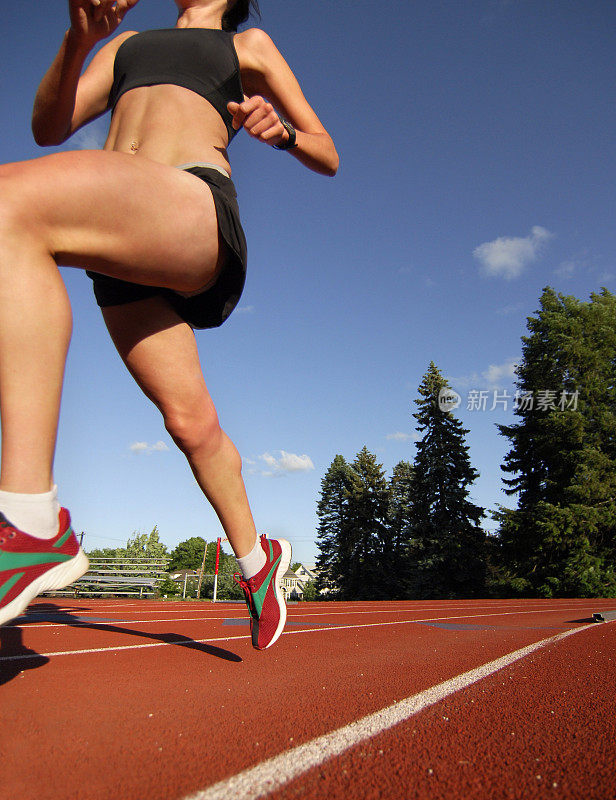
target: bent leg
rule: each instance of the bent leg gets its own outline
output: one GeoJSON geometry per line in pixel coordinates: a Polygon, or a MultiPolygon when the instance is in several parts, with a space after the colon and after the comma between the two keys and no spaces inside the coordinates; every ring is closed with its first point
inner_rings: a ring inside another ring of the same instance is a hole
{"type": "Polygon", "coordinates": [[[161,411],[167,429],[178,446],[185,453],[198,484],[214,508],[237,557],[243,557],[253,549],[257,535],[241,474],[241,458],[228,436],[221,430],[215,408],[203,377],[193,331],[176,313],[163,298],[156,297],[124,305],[107,307],[102,311],[105,321],[117,349],[139,386],[161,411]]]}
{"type": "Polygon", "coordinates": [[[209,188],[193,175],[144,159],[118,153],[83,151],[74,153],[59,153],[27,162],[0,167],[0,399],[2,434],[2,464],[0,488],[16,492],[45,492],[49,489],[65,360],[71,328],[70,306],[56,264],[91,268],[114,277],[190,292],[206,285],[217,275],[220,258],[215,209],[209,188]]]}
{"type": "Polygon", "coordinates": [[[60,152],[33,160],[0,167],[0,211],[22,224],[25,233],[61,265],[87,268],[114,277],[146,285],[163,286],[180,291],[196,291],[212,281],[216,274],[219,258],[217,218],[211,191],[205,183],[192,174],[145,158],[104,151],[60,152]]]}
{"type": "Polygon", "coordinates": [[[0,403],[2,442],[2,464],[0,474],[0,488],[9,492],[34,493],[48,492],[53,484],[52,467],[65,362],[72,329],[71,309],[63,281],[51,256],[26,237],[14,245],[15,237],[24,237],[21,229],[11,230],[9,218],[0,219],[0,374],[0,403]]]}

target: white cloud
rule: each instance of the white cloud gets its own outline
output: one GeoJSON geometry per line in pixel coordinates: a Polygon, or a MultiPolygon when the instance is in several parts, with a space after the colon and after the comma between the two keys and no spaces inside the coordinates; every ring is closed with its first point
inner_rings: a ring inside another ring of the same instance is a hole
{"type": "Polygon", "coordinates": [[[408,441],[412,438],[411,434],[406,433],[402,432],[394,432],[396,433],[387,434],[386,438],[389,440],[404,442],[408,441]]]}
{"type": "Polygon", "coordinates": [[[307,472],[315,469],[314,465],[310,457],[307,454],[299,455],[280,450],[278,457],[267,452],[257,458],[266,465],[267,469],[259,469],[257,463],[253,460],[248,458],[244,459],[244,464],[248,466],[247,475],[253,475],[257,474],[263,477],[272,477],[279,476],[289,473],[307,472]]]}
{"type": "Polygon", "coordinates": [[[554,235],[546,229],[535,225],[527,237],[501,237],[493,241],[484,243],[478,246],[473,252],[474,257],[480,262],[483,274],[490,276],[502,277],[508,280],[519,277],[527,265],[537,260],[544,246],[554,235]]]}
{"type": "Polygon", "coordinates": [[[496,309],[495,313],[500,316],[507,316],[512,314],[517,313],[523,310],[525,306],[521,303],[514,303],[506,305],[499,309],[496,309]]]}
{"type": "Polygon", "coordinates": [[[135,442],[128,447],[133,452],[143,452],[148,450],[148,446],[147,442],[135,442]]]}
{"type": "Polygon", "coordinates": [[[160,440],[153,445],[152,444],[151,450],[154,451],[158,451],[162,452],[167,451],[169,450],[168,446],[162,441],[160,440]]]}
{"type": "Polygon", "coordinates": [[[453,389],[460,391],[463,389],[477,389],[475,390],[502,388],[505,385],[510,385],[514,380],[516,376],[515,369],[518,359],[511,358],[501,364],[490,364],[487,369],[480,373],[475,372],[469,375],[454,377],[447,376],[447,380],[453,389]]]}
{"type": "Polygon", "coordinates": [[[568,278],[572,277],[578,265],[574,260],[568,260],[561,263],[554,271],[556,275],[562,278],[568,278]]]}
{"type": "Polygon", "coordinates": [[[281,457],[278,463],[279,468],[285,471],[292,472],[297,472],[314,470],[314,465],[309,456],[305,454],[301,456],[283,451],[281,451],[281,457]]]}
{"type": "Polygon", "coordinates": [[[161,440],[151,445],[146,442],[134,442],[129,446],[129,450],[134,453],[145,453],[149,455],[155,452],[161,452],[168,451],[169,447],[162,441],[161,440]]]}
{"type": "Polygon", "coordinates": [[[490,365],[482,374],[482,375],[489,387],[500,386],[504,381],[508,384],[512,382],[516,376],[515,370],[517,363],[517,359],[510,359],[506,362],[499,365],[490,365]]]}

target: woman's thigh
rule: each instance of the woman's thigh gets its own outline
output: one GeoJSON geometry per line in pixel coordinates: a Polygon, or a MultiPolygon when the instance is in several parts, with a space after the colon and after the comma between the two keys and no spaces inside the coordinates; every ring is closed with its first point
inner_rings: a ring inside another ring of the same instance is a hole
{"type": "Polygon", "coordinates": [[[118,352],[143,392],[149,397],[165,416],[190,416],[194,413],[207,416],[215,421],[216,413],[203,376],[194,334],[190,326],[181,319],[164,298],[154,297],[122,305],[110,306],[103,309],[103,315],[109,332],[118,352]]]}
{"type": "Polygon", "coordinates": [[[20,225],[63,265],[87,268],[115,277],[148,285],[158,285],[182,291],[193,291],[212,281],[220,260],[216,213],[210,188],[194,175],[141,157],[106,151],[78,151],[52,154],[35,160],[0,167],[0,196],[17,217],[20,225]]]}

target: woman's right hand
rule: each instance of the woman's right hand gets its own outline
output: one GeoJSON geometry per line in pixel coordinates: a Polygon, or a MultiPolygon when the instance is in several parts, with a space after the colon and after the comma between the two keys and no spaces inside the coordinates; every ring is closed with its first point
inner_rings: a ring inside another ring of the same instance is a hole
{"type": "Polygon", "coordinates": [[[137,4],[138,0],[69,0],[69,8],[71,24],[71,30],[75,37],[85,46],[90,48],[103,39],[113,34],[120,24],[128,11],[137,4]]]}

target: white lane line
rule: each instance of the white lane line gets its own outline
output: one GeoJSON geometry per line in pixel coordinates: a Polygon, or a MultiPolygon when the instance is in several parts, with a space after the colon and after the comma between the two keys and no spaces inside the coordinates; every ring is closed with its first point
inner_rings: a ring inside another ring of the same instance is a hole
{"type": "MultiPolygon", "coordinates": [[[[189,647],[193,644],[204,644],[213,642],[249,639],[251,636],[231,636],[227,637],[196,639],[183,639],[141,644],[63,651],[6,656],[0,656],[0,662],[33,659],[44,657],[53,657],[122,651],[165,646],[182,645],[189,647]]],[[[460,617],[443,617],[415,620],[404,620],[385,622],[366,623],[358,625],[346,625],[290,630],[284,631],[283,636],[296,635],[317,632],[325,632],[345,630],[356,630],[366,628],[414,624],[425,622],[438,622],[450,619],[468,619],[470,615],[464,615],[460,617]]],[[[513,612],[508,612],[498,615],[472,615],[477,617],[492,616],[503,616],[513,612]]],[[[536,613],[534,612],[519,612],[523,613],[536,613]]],[[[597,624],[592,622],[591,627],[597,624]]]]}
{"type": "MultiPolygon", "coordinates": [[[[207,622],[234,619],[229,613],[222,617],[174,618],[122,620],[111,619],[101,623],[100,618],[94,618],[92,622],[88,621],[86,616],[81,616],[73,622],[50,622],[30,623],[26,621],[10,624],[5,627],[23,627],[30,629],[44,627],[90,627],[111,625],[167,623],[188,621],[207,622]]],[[[556,606],[551,608],[533,609],[526,611],[487,611],[481,614],[467,614],[412,620],[416,622],[445,621],[451,619],[468,619],[478,617],[487,617],[517,614],[529,614],[552,613],[562,611],[584,611],[584,607],[576,606],[556,606]]],[[[352,614],[362,614],[409,613],[414,609],[407,609],[403,611],[346,612],[342,611],[309,613],[288,613],[288,620],[301,619],[316,616],[348,616],[352,614]]],[[[236,619],[248,619],[245,610],[229,609],[229,612],[238,611],[236,619]]],[[[440,609],[423,608],[416,609],[416,613],[423,613],[427,611],[440,609]]],[[[447,610],[456,610],[467,607],[461,605],[447,610]]],[[[486,606],[477,606],[478,609],[486,606]]],[[[596,608],[596,603],[591,607],[596,608]]]]}
{"type": "Polygon", "coordinates": [[[257,800],[280,788],[311,769],[363,742],[407,720],[424,709],[485,678],[538,650],[571,635],[594,626],[589,624],[543,640],[513,652],[414,695],[359,720],[283,753],[194,794],[189,795],[185,800],[257,800]]]}
{"type": "Polygon", "coordinates": [[[79,655],[99,653],[108,653],[112,652],[178,645],[183,645],[190,649],[196,644],[204,644],[216,642],[224,642],[243,639],[251,639],[251,635],[243,636],[200,639],[197,640],[193,639],[188,640],[184,639],[173,640],[166,642],[157,642],[142,644],[97,648],[83,649],[68,651],[63,651],[6,656],[0,657],[0,663],[7,661],[15,661],[35,659],[43,657],[49,658],[62,656],[79,655]]]}
{"type": "MultiPolygon", "coordinates": [[[[537,611],[553,610],[558,611],[562,606],[555,606],[550,609],[545,609],[545,601],[537,601],[537,603],[528,602],[524,603],[499,604],[492,607],[481,604],[467,604],[451,606],[425,606],[417,605],[383,609],[379,608],[373,608],[368,605],[353,604],[354,610],[349,610],[345,605],[346,610],[328,610],[316,612],[310,611],[301,612],[301,616],[328,616],[354,614],[371,614],[406,613],[412,612],[423,613],[430,611],[447,611],[466,609],[472,610],[492,608],[496,611],[504,608],[531,608],[537,605],[537,611]]],[[[132,613],[149,614],[173,614],[178,613],[178,609],[163,609],[140,610],[132,613]]],[[[97,615],[104,614],[121,614],[117,607],[96,609],[88,612],[97,615]]],[[[230,613],[235,612],[241,614],[243,610],[236,605],[224,609],[230,613]]],[[[212,605],[196,608],[194,613],[212,611],[212,605]]],[[[571,606],[567,610],[588,606],[588,602],[583,599],[583,605],[571,606]]],[[[45,613],[33,611],[32,613],[45,613]]]]}
{"type": "Polygon", "coordinates": [[[110,619],[106,621],[102,621],[98,618],[90,622],[82,618],[73,622],[64,622],[32,623],[22,622],[4,627],[12,628],[23,628],[23,630],[29,630],[37,628],[46,628],[46,629],[59,627],[78,628],[86,628],[90,629],[98,627],[105,628],[111,626],[115,628],[122,625],[135,624],[141,625],[146,624],[163,623],[168,624],[187,621],[204,623],[208,622],[229,620],[233,619],[249,621],[247,614],[242,617],[219,617],[175,618],[153,619],[117,620],[110,619]]]}
{"type": "MultiPolygon", "coordinates": [[[[7,627],[30,629],[38,628],[67,627],[74,628],[85,627],[90,629],[97,627],[104,628],[111,625],[115,627],[131,624],[138,624],[171,623],[189,621],[199,622],[203,623],[235,619],[249,621],[245,612],[235,617],[226,616],[218,617],[177,618],[153,619],[117,620],[101,621],[97,618],[90,622],[81,617],[73,622],[49,622],[33,623],[23,622],[6,626],[7,627]]],[[[404,624],[408,622],[447,622],[447,620],[464,619],[510,615],[549,613],[557,611],[577,611],[580,607],[560,607],[539,610],[521,611],[488,612],[480,614],[467,614],[408,620],[400,620],[389,623],[373,623],[377,624],[404,624]]],[[[338,613],[344,615],[344,612],[335,612],[331,615],[323,614],[288,614],[289,622],[303,619],[310,616],[334,616],[338,613]]],[[[352,625],[334,629],[344,629],[354,627],[363,627],[367,625],[352,625]]],[[[299,621],[294,624],[301,624],[299,621]]]]}

